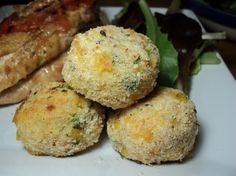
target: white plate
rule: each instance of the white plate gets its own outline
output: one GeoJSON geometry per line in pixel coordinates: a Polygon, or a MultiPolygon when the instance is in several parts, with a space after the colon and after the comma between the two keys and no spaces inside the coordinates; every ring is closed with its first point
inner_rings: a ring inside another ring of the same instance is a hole
{"type": "MultiPolygon", "coordinates": [[[[33,156],[27,153],[20,142],[15,140],[15,135],[16,129],[12,121],[13,116],[17,105],[5,107],[0,107],[0,174],[1,176],[54,175],[60,176],[71,175],[99,175],[104,176],[109,175],[146,176],[152,176],[156,175],[169,176],[189,176],[193,175],[200,176],[236,176],[236,140],[235,136],[236,132],[236,86],[235,81],[223,61],[220,65],[204,65],[199,75],[194,77],[192,83],[191,99],[194,101],[197,107],[200,126],[199,140],[196,147],[193,158],[183,163],[174,163],[150,166],[143,165],[121,158],[120,155],[113,150],[107,138],[106,134],[102,135],[102,140],[94,147],[74,157],[58,158],[43,156],[33,156]]],[[[104,8],[110,18],[120,10],[117,8],[104,8]]],[[[190,10],[184,10],[184,13],[191,17],[196,19],[196,17],[190,10]]],[[[161,9],[152,9],[156,11],[161,9]]]]}

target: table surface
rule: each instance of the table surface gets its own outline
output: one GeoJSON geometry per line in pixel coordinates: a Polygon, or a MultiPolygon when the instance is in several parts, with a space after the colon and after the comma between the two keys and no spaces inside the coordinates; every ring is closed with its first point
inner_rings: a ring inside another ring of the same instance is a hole
{"type": "MultiPolygon", "coordinates": [[[[229,39],[224,39],[226,40],[217,41],[215,45],[217,49],[223,58],[226,64],[230,70],[236,80],[236,41],[233,41],[229,39]]],[[[97,1],[98,5],[113,6],[120,6],[128,1],[126,0],[99,0],[97,1]]],[[[155,1],[147,0],[150,6],[157,7],[168,7],[171,1],[172,0],[161,0],[155,1]]],[[[8,4],[15,4],[20,2],[23,3],[29,2],[31,0],[1,0],[0,5],[0,6],[8,4]]]]}

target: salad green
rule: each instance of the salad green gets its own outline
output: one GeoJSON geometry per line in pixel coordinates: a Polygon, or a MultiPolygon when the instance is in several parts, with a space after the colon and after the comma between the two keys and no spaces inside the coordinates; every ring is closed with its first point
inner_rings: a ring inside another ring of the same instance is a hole
{"type": "MultiPolygon", "coordinates": [[[[122,10],[113,22],[113,24],[127,28],[131,28],[136,31],[147,35],[159,49],[160,56],[160,60],[158,80],[158,85],[170,87],[178,87],[188,94],[190,87],[190,81],[191,75],[196,75],[201,69],[201,64],[217,64],[221,62],[216,55],[215,51],[209,51],[205,54],[205,49],[213,42],[209,41],[216,36],[211,34],[204,35],[205,38],[202,38],[203,34],[200,25],[194,20],[180,13],[166,14],[165,15],[158,13],[153,14],[145,0],[140,0],[137,2],[132,2],[122,10]]],[[[218,39],[222,34],[217,34],[218,39]]]]}
{"type": "Polygon", "coordinates": [[[168,39],[168,36],[160,31],[160,28],[156,19],[152,14],[145,0],[140,0],[139,3],[141,9],[144,15],[146,23],[146,35],[155,43],[159,50],[160,56],[160,67],[159,65],[160,72],[158,76],[158,82],[159,84],[164,86],[173,87],[176,80],[178,76],[179,71],[178,64],[178,54],[173,45],[168,39]]]}

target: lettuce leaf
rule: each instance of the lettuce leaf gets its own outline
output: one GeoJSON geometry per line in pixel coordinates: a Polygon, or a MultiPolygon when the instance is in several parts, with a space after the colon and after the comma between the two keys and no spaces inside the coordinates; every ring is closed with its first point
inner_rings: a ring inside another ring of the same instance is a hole
{"type": "Polygon", "coordinates": [[[174,47],[171,41],[168,40],[168,35],[161,32],[160,28],[158,25],[157,38],[156,44],[159,50],[160,56],[160,64],[159,69],[160,71],[158,77],[158,84],[163,86],[174,87],[174,86],[179,74],[178,57],[178,53],[174,47]]]}
{"type": "Polygon", "coordinates": [[[145,0],[139,0],[139,4],[142,11],[144,15],[146,23],[146,27],[147,31],[146,34],[155,44],[158,47],[160,56],[160,62],[159,69],[160,71],[158,77],[158,85],[170,87],[174,87],[174,86],[179,74],[178,59],[178,53],[174,47],[171,41],[168,40],[168,35],[161,32],[160,28],[156,19],[152,14],[150,9],[145,0]]]}
{"type": "Polygon", "coordinates": [[[218,54],[214,51],[207,51],[203,53],[202,53],[199,58],[201,64],[220,64],[221,62],[217,55],[218,54]]]}

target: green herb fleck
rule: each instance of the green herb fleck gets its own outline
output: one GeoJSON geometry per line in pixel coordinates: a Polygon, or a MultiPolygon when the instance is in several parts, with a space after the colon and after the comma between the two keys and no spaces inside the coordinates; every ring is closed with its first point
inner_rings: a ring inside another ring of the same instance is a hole
{"type": "Polygon", "coordinates": [[[93,120],[93,116],[89,114],[82,116],[80,114],[76,113],[71,113],[73,114],[70,114],[72,118],[71,121],[72,127],[76,129],[82,129],[86,127],[89,123],[89,122],[93,120]]]}
{"type": "Polygon", "coordinates": [[[50,90],[50,91],[54,91],[58,89],[60,87],[58,86],[54,87],[53,86],[50,90]]]}
{"type": "MultiPolygon", "coordinates": [[[[75,117],[76,115],[76,113],[71,113],[70,116],[75,117]]],[[[73,119],[72,118],[72,120],[73,120],[73,119]]]]}
{"type": "Polygon", "coordinates": [[[150,58],[151,54],[152,54],[152,50],[150,49],[145,49],[146,52],[149,58],[150,58]]]}
{"type": "Polygon", "coordinates": [[[70,65],[70,68],[69,68],[72,72],[76,70],[76,67],[74,65],[70,65]]]}
{"type": "Polygon", "coordinates": [[[138,58],[132,63],[137,64],[141,61],[141,57],[139,55],[138,58]]]}
{"type": "Polygon", "coordinates": [[[71,142],[73,145],[79,145],[80,143],[80,139],[76,139],[71,142]]]}
{"type": "Polygon", "coordinates": [[[84,128],[85,126],[86,124],[87,126],[87,122],[85,121],[80,120],[83,118],[79,118],[77,117],[71,120],[71,121],[73,125],[73,128],[78,129],[84,128]]]}
{"type": "Polygon", "coordinates": [[[102,30],[101,29],[100,34],[105,37],[106,37],[106,32],[102,30]]]}
{"type": "Polygon", "coordinates": [[[120,62],[119,56],[114,54],[112,56],[112,64],[116,64],[120,62]]]}
{"type": "Polygon", "coordinates": [[[137,89],[139,85],[139,81],[136,75],[130,75],[126,77],[122,80],[122,84],[124,85],[125,90],[130,91],[128,92],[132,92],[136,90],[137,90],[137,89]]]}
{"type": "Polygon", "coordinates": [[[67,85],[66,84],[66,88],[70,90],[74,90],[71,86],[67,85]]]}

